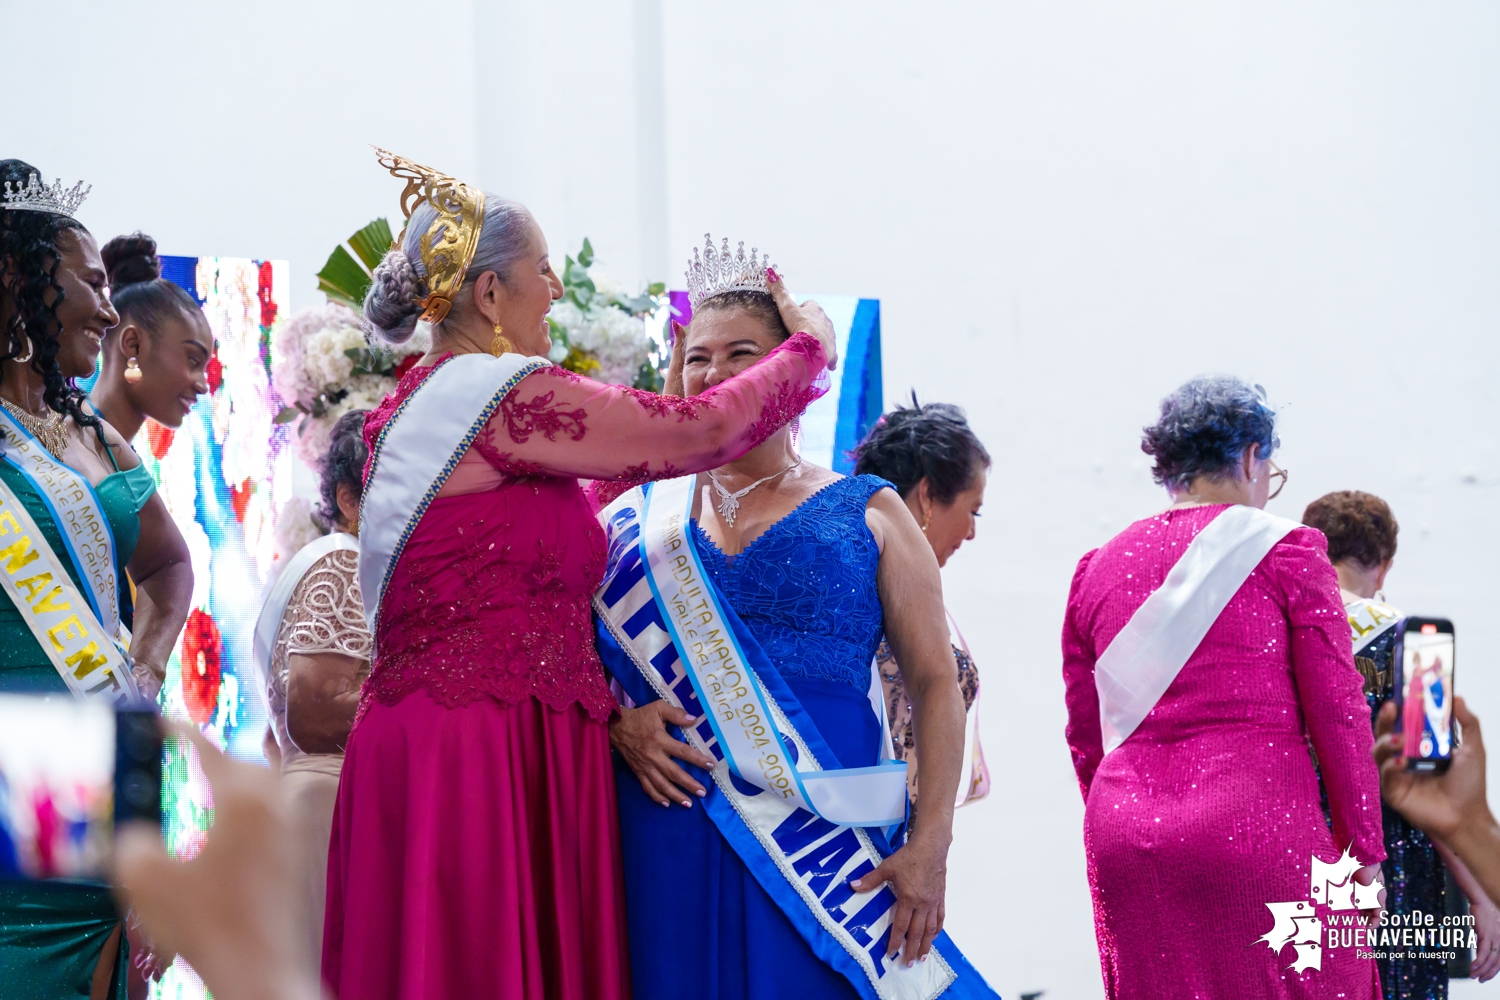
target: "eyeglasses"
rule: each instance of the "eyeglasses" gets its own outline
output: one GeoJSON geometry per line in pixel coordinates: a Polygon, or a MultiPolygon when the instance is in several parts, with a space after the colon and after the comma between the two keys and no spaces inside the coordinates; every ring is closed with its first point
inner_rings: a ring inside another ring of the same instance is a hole
{"type": "Polygon", "coordinates": [[[1269,494],[1267,500],[1274,499],[1284,488],[1288,480],[1288,472],[1276,465],[1275,461],[1268,461],[1271,471],[1268,478],[1274,479],[1279,477],[1280,481],[1269,494]]]}

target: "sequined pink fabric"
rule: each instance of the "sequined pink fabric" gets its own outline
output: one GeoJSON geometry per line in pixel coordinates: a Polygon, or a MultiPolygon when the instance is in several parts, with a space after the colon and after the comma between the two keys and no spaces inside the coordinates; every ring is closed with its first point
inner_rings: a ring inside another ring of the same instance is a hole
{"type": "MultiPolygon", "coordinates": [[[[797,334],[748,371],[695,398],[656,404],[655,397],[552,368],[528,375],[507,395],[413,532],[387,586],[376,630],[376,655],[362,695],[361,719],[372,700],[391,705],[423,689],[441,706],[453,709],[485,695],[509,705],[531,696],[556,709],[577,702],[596,720],[608,718],[615,706],[593,645],[590,600],[602,577],[605,557],[603,536],[577,477],[635,483],[715,467],[745,452],[800,412],[821,393],[812,382],[825,365],[821,347],[811,335],[797,334]]],[[[397,408],[436,369],[418,366],[407,373],[394,393],[366,418],[365,439],[372,444],[397,408]]]]}
{"type": "Polygon", "coordinates": [[[1067,738],[1085,802],[1085,846],[1106,995],[1114,1000],[1220,997],[1371,998],[1380,995],[1374,963],[1349,948],[1326,948],[1329,913],[1319,906],[1325,930],[1320,968],[1291,973],[1292,946],[1278,954],[1259,939],[1274,928],[1269,903],[1310,899],[1311,856],[1333,863],[1348,845],[1363,865],[1384,860],[1378,780],[1361,678],[1354,666],[1342,602],[1321,532],[1297,528],[1272,550],[1242,586],[1152,712],[1120,747],[1103,758],[1094,667],[1097,658],[1206,524],[1226,508],[1215,506],[1173,510],[1135,523],[1080,562],[1072,584],[1062,639],[1068,716],[1067,738]],[[1317,751],[1332,808],[1332,835],[1323,817],[1309,744],[1317,751]]]}

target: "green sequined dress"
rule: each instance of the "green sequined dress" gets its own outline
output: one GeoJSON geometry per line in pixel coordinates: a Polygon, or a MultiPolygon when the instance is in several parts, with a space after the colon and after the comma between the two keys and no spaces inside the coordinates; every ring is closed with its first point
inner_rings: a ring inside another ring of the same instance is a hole
{"type": "MultiPolygon", "coordinates": [[[[100,883],[77,881],[0,882],[0,996],[10,1000],[53,1000],[89,996],[92,978],[104,944],[121,920],[108,887],[100,883]]],[[[0,591],[0,692],[67,694],[67,688],[8,596],[0,591]]],[[[140,533],[139,512],[156,487],[146,467],[110,474],[95,487],[115,541],[122,610],[130,606],[123,568],[134,552],[140,533]]],[[[23,503],[55,552],[65,553],[60,532],[43,501],[21,473],[8,463],[0,460],[0,478],[23,503]]],[[[113,1000],[126,1000],[127,948],[122,938],[108,995],[113,1000]]],[[[76,587],[83,587],[69,559],[61,559],[76,587]]]]}

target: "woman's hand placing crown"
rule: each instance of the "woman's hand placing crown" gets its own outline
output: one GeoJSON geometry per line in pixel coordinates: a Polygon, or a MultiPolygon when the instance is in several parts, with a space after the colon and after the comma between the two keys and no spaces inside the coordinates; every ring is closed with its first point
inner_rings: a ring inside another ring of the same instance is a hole
{"type": "Polygon", "coordinates": [[[767,289],[775,302],[786,328],[792,333],[807,332],[819,340],[824,350],[829,371],[837,368],[837,354],[836,335],[831,321],[819,305],[811,299],[798,305],[774,268],[767,268],[767,289]]]}

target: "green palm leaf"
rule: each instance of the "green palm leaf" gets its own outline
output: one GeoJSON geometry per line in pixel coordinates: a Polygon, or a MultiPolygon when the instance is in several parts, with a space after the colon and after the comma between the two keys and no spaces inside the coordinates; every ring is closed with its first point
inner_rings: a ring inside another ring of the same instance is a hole
{"type": "Polygon", "coordinates": [[[386,219],[378,218],[349,238],[347,243],[369,270],[373,271],[388,250],[393,247],[393,235],[386,219]]]}
{"type": "Polygon", "coordinates": [[[342,244],[336,247],[317,276],[319,280],[319,288],[331,300],[359,310],[371,282],[371,274],[393,242],[390,227],[384,217],[375,220],[348,238],[347,243],[353,254],[342,244]]]}

